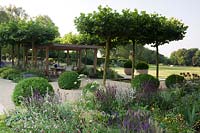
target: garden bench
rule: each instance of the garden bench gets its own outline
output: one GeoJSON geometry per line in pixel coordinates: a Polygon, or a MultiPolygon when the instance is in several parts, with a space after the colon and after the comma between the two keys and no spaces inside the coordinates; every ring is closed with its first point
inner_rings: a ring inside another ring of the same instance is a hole
{"type": "Polygon", "coordinates": [[[29,73],[25,73],[27,74],[23,74],[23,78],[37,77],[36,76],[36,75],[29,73]]]}

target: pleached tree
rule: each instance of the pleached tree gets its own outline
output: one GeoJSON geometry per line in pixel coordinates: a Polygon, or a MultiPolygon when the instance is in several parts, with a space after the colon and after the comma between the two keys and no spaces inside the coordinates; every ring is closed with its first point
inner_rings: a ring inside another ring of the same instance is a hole
{"type": "Polygon", "coordinates": [[[181,40],[185,37],[186,31],[188,27],[189,26],[186,26],[180,21],[174,18],[171,18],[169,19],[163,16],[156,14],[152,14],[151,16],[151,20],[152,20],[150,28],[152,32],[150,35],[153,41],[153,43],[152,47],[155,47],[156,49],[156,77],[159,78],[159,46],[162,45],[163,45],[172,41],[176,41],[181,40]]]}
{"type": "Polygon", "coordinates": [[[105,86],[106,82],[106,72],[109,65],[110,48],[111,48],[113,44],[113,40],[120,36],[122,34],[121,25],[121,15],[117,12],[108,7],[103,7],[99,6],[97,11],[92,12],[87,14],[81,13],[80,16],[75,18],[75,24],[78,31],[82,34],[88,34],[92,36],[97,36],[106,42],[105,45],[105,49],[106,51],[105,55],[105,59],[103,75],[103,83],[105,86]]]}
{"type": "Polygon", "coordinates": [[[133,11],[131,11],[128,9],[122,11],[123,15],[123,19],[122,19],[124,23],[123,34],[123,38],[126,40],[130,40],[132,43],[132,78],[134,78],[135,62],[136,57],[135,56],[136,51],[135,50],[136,45],[138,44],[142,45],[149,44],[153,43],[153,41],[151,37],[149,36],[151,33],[150,26],[151,22],[151,18],[149,14],[148,15],[145,11],[141,11],[140,14],[136,9],[133,11]]]}

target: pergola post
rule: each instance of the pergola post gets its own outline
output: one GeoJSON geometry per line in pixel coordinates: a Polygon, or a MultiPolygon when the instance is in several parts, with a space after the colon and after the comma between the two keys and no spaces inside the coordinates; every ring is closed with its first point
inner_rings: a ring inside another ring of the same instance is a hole
{"type": "Polygon", "coordinates": [[[25,70],[27,67],[28,58],[27,60],[28,54],[28,50],[24,45],[23,58],[23,62],[25,70]]]}
{"type": "Polygon", "coordinates": [[[67,53],[66,58],[67,67],[70,63],[69,54],[69,50],[68,49],[66,55],[67,53]]]}
{"type": "Polygon", "coordinates": [[[78,50],[76,50],[76,58],[75,63],[76,61],[76,68],[78,65],[78,50]]]}
{"type": "Polygon", "coordinates": [[[96,70],[97,62],[97,49],[94,49],[94,63],[93,61],[94,65],[93,63],[94,70],[94,74],[96,74],[96,70]]]}
{"type": "Polygon", "coordinates": [[[35,46],[33,50],[33,54],[34,58],[33,56],[34,62],[34,66],[36,69],[37,63],[37,48],[35,46]]]}
{"type": "Polygon", "coordinates": [[[81,66],[81,54],[82,56],[81,52],[82,50],[80,48],[79,52],[78,63],[78,70],[80,70],[81,66]]]}
{"type": "Polygon", "coordinates": [[[87,65],[87,49],[85,49],[85,65],[87,65]]]}
{"type": "Polygon", "coordinates": [[[49,62],[48,57],[49,59],[49,47],[47,45],[46,50],[46,70],[45,70],[47,75],[49,75],[49,62]]]}

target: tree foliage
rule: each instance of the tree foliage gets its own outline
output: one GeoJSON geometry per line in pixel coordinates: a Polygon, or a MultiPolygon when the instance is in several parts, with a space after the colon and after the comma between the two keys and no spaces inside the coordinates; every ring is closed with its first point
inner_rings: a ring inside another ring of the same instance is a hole
{"type": "Polygon", "coordinates": [[[132,78],[134,78],[134,71],[135,63],[136,57],[135,59],[136,53],[136,48],[137,44],[141,44],[143,45],[153,43],[151,37],[150,39],[149,34],[151,34],[151,30],[149,30],[151,18],[149,14],[148,15],[145,11],[141,11],[140,14],[136,9],[133,11],[131,11],[128,9],[122,11],[123,15],[122,17],[123,25],[122,24],[123,38],[126,40],[131,40],[132,42],[132,78]]]}
{"type": "Polygon", "coordinates": [[[152,38],[153,44],[152,46],[156,48],[156,53],[157,51],[156,58],[156,67],[157,65],[156,74],[157,79],[159,75],[159,59],[158,54],[159,56],[159,50],[158,48],[159,46],[169,42],[174,41],[182,40],[184,37],[186,33],[188,26],[186,26],[180,21],[174,18],[171,18],[169,19],[163,16],[156,14],[152,14],[151,17],[151,23],[150,28],[152,32],[150,35],[151,40],[152,38]]]}
{"type": "MultiPolygon", "coordinates": [[[[154,44],[151,46],[156,47],[156,59],[157,69],[156,74],[158,79],[159,55],[158,47],[169,42],[183,39],[186,33],[187,27],[180,21],[174,18],[169,19],[163,16],[156,14],[149,14],[144,11],[139,13],[137,10],[131,11],[128,9],[122,10],[121,14],[115,11],[108,7],[103,8],[99,5],[98,12],[95,11],[92,13],[87,14],[81,13],[81,15],[75,19],[75,24],[78,31],[82,34],[96,35],[101,39],[105,40],[106,44],[105,63],[104,70],[105,72],[108,65],[108,61],[110,53],[110,49],[114,47],[114,44],[118,45],[120,43],[115,43],[121,40],[126,41],[126,43],[131,40],[133,45],[132,50],[132,60],[133,58],[132,65],[132,77],[134,77],[135,55],[135,48],[138,43],[143,45],[148,44],[154,44]]],[[[104,82],[105,80],[105,74],[104,76],[104,82]]]]}
{"type": "MultiPolygon", "coordinates": [[[[17,39],[15,38],[20,34],[17,30],[17,32],[19,33],[13,33],[13,31],[16,31],[16,29],[17,29],[15,24],[12,23],[14,22],[18,22],[18,21],[23,19],[23,20],[27,18],[28,16],[22,8],[20,8],[13,6],[9,5],[11,6],[5,7],[0,6],[0,37],[1,38],[0,41],[0,63],[1,61],[2,46],[6,46],[4,45],[7,44],[11,42],[14,48],[14,46],[13,41],[17,39]],[[13,35],[10,37],[9,36],[11,30],[13,35]],[[8,27],[11,26],[11,28],[8,27]]],[[[12,50],[12,57],[14,57],[13,54],[14,53],[13,51],[15,50],[12,50]]]]}
{"type": "MultiPolygon", "coordinates": [[[[54,40],[55,37],[59,36],[58,28],[52,21],[48,16],[36,16],[38,17],[28,19],[29,17],[21,7],[10,6],[8,7],[1,7],[0,9],[2,10],[1,13],[5,16],[0,17],[4,17],[6,21],[1,23],[0,24],[0,43],[6,45],[11,44],[12,46],[12,54],[13,54],[15,50],[14,51],[15,46],[17,46],[18,54],[18,60],[19,60],[20,54],[19,50],[20,50],[22,45],[28,45],[32,44],[33,48],[35,44],[39,44],[39,45],[50,42],[50,41],[54,40]]],[[[19,61],[18,62],[19,65],[19,61]]]]}
{"type": "Polygon", "coordinates": [[[170,58],[172,64],[177,65],[193,66],[200,66],[200,50],[198,48],[194,48],[188,49],[182,48],[184,49],[178,49],[178,50],[171,53],[170,58]]]}
{"type": "Polygon", "coordinates": [[[92,36],[97,36],[101,39],[106,42],[106,48],[105,46],[106,53],[105,58],[103,79],[103,83],[105,86],[106,80],[106,73],[108,65],[109,60],[110,48],[113,46],[112,41],[122,34],[121,28],[119,28],[120,25],[122,21],[120,21],[121,19],[121,17],[119,13],[115,11],[108,7],[103,7],[99,6],[98,9],[98,11],[94,11],[93,13],[89,13],[87,14],[81,13],[80,16],[75,18],[75,22],[74,20],[77,30],[82,34],[88,34],[92,36]]]}
{"type": "Polygon", "coordinates": [[[55,38],[59,36],[58,28],[48,16],[37,16],[29,21],[27,21],[26,25],[25,23],[26,27],[26,33],[27,31],[26,38],[26,43],[33,43],[37,45],[41,45],[42,44],[50,42],[48,41],[53,41],[55,38]]]}

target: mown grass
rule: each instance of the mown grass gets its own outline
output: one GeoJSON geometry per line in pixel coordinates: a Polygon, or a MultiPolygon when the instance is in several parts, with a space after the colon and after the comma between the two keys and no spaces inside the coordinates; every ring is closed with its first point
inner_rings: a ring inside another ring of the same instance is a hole
{"type": "MultiPolygon", "coordinates": [[[[159,68],[159,78],[165,78],[172,74],[179,74],[183,72],[190,72],[192,75],[192,73],[199,74],[200,76],[200,67],[180,66],[174,66],[160,65],[159,68]]],[[[149,71],[148,73],[154,76],[156,76],[156,66],[154,65],[150,65],[149,67],[149,71]]],[[[124,72],[124,68],[122,67],[112,67],[112,69],[116,71],[120,74],[125,75],[124,72]]],[[[137,76],[137,71],[136,74],[137,76]]]]}

